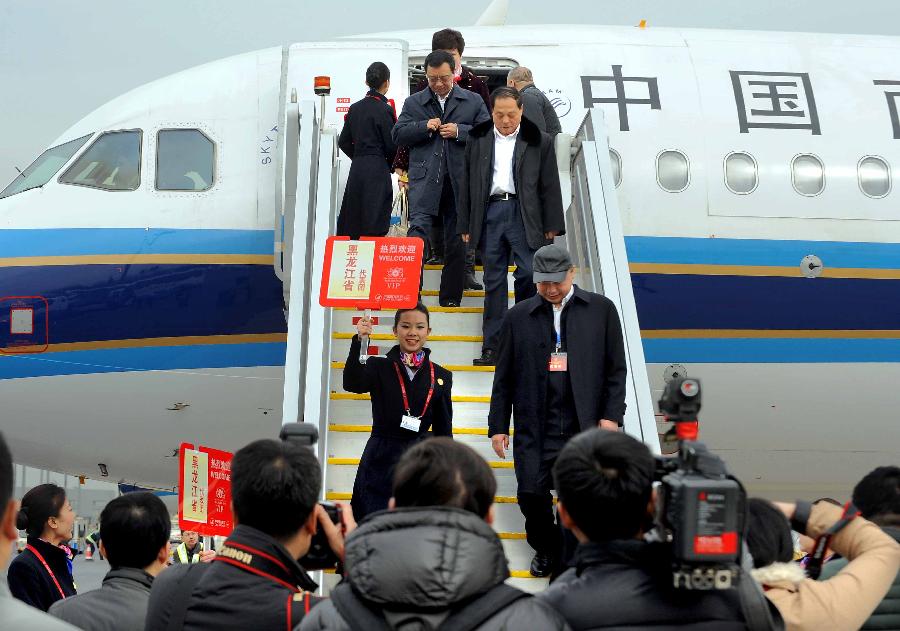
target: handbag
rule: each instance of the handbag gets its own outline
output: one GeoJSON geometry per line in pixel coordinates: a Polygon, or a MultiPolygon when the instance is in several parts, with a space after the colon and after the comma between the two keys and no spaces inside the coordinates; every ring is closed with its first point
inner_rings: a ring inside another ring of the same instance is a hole
{"type": "Polygon", "coordinates": [[[406,237],[409,226],[409,216],[407,188],[400,188],[393,202],[389,228],[387,235],[389,237],[406,237]]]}

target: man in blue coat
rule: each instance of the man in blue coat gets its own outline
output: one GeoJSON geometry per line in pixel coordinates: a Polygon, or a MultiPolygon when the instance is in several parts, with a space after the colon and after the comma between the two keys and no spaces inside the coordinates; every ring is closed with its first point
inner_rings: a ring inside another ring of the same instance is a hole
{"type": "Polygon", "coordinates": [[[440,306],[458,307],[461,302],[465,278],[465,247],[457,232],[456,198],[460,191],[459,183],[465,167],[464,150],[469,131],[474,126],[491,118],[481,97],[454,84],[455,59],[446,51],[434,51],[425,58],[425,69],[429,88],[409,96],[392,131],[392,138],[396,144],[410,146],[410,156],[408,176],[410,220],[408,235],[426,240],[436,217],[440,216],[444,225],[445,261],[440,284],[439,301],[440,306]]]}

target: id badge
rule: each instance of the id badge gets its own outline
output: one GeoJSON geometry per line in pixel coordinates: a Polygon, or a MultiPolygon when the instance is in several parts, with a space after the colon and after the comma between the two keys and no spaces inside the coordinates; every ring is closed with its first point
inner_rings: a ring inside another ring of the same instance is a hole
{"type": "Polygon", "coordinates": [[[420,418],[408,415],[403,415],[401,422],[401,428],[409,430],[418,433],[420,430],[421,422],[420,418]]]}
{"type": "Polygon", "coordinates": [[[563,352],[551,353],[548,367],[550,372],[567,372],[567,353],[563,352]]]}

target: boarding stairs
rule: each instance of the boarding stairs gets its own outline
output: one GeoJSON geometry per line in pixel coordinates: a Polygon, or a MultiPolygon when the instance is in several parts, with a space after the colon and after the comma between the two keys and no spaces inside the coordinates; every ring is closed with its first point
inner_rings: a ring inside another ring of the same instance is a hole
{"type": "MultiPolygon", "coordinates": [[[[284,237],[276,246],[285,292],[289,324],[283,415],[285,422],[299,419],[318,424],[320,435],[318,453],[325,466],[324,495],[327,500],[349,500],[360,457],[371,429],[370,397],[343,391],[341,374],[359,313],[351,310],[321,308],[317,302],[325,240],[333,231],[340,198],[341,171],[349,169],[349,161],[337,158],[335,131],[318,129],[314,104],[305,102],[288,106],[287,117],[296,116],[300,123],[287,121],[288,145],[284,155],[286,180],[284,191],[284,237]],[[292,128],[299,147],[292,158],[292,128]],[[293,172],[296,179],[295,196],[289,180],[293,172]]],[[[600,110],[591,110],[576,137],[562,136],[557,140],[563,199],[574,198],[567,212],[567,244],[578,267],[578,283],[590,291],[602,291],[616,303],[622,315],[629,363],[627,430],[658,451],[657,432],[609,160],[604,124],[600,110]]],[[[439,266],[426,266],[422,301],[430,308],[432,332],[429,342],[433,359],[453,372],[454,438],[472,446],[490,465],[498,483],[494,524],[506,552],[512,576],[510,583],[534,592],[545,588],[547,580],[533,578],[528,571],[533,554],[524,537],[524,522],[516,502],[516,485],[511,449],[505,461],[493,454],[487,434],[487,419],[494,368],[472,366],[472,359],[481,355],[483,291],[466,291],[460,308],[438,307],[439,266]]],[[[383,354],[395,343],[391,330],[393,313],[381,312],[370,344],[383,354]]],[[[511,267],[508,284],[510,306],[513,302],[511,267]]],[[[324,583],[326,590],[337,580],[326,575],[324,583]]]]}

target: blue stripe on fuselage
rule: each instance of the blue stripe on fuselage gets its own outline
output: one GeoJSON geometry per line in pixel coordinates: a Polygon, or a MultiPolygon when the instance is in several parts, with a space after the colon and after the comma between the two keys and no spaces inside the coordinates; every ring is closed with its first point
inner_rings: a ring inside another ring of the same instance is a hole
{"type": "Polygon", "coordinates": [[[68,229],[0,229],[0,257],[74,256],[81,255],[138,254],[221,254],[272,255],[274,250],[274,230],[260,230],[130,228],[72,228],[68,229]]]}
{"type": "Polygon", "coordinates": [[[28,355],[0,355],[0,380],[19,378],[119,372],[237,367],[284,366],[286,345],[282,342],[211,345],[191,345],[172,347],[156,347],[90,350],[28,355]]]}
{"type": "Polygon", "coordinates": [[[885,243],[778,240],[700,238],[630,236],[625,238],[629,263],[664,263],[798,267],[805,255],[813,254],[819,257],[826,267],[837,268],[900,269],[900,244],[885,243]]]}

